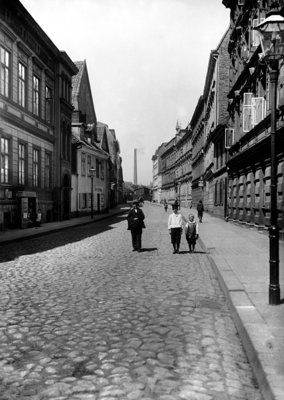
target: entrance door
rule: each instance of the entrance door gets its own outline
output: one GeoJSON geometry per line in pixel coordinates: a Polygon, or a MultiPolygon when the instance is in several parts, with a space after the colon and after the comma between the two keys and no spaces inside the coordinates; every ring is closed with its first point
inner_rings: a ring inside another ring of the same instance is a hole
{"type": "Polygon", "coordinates": [[[68,175],[65,175],[63,181],[63,219],[69,219],[70,215],[70,181],[68,175]]]}

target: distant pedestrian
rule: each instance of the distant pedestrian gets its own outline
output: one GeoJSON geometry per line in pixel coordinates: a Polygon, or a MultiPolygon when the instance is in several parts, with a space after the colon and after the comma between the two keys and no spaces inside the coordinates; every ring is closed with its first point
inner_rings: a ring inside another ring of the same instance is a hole
{"type": "Polygon", "coordinates": [[[180,245],[182,230],[182,217],[180,213],[178,211],[178,207],[174,203],[173,208],[173,213],[169,215],[168,222],[168,226],[169,232],[171,236],[171,242],[173,246],[174,252],[173,250],[173,254],[178,253],[179,253],[179,249],[180,245]]]}
{"type": "Polygon", "coordinates": [[[202,201],[201,199],[197,205],[198,218],[200,223],[202,223],[204,208],[202,201]]]}
{"type": "Polygon", "coordinates": [[[194,216],[193,214],[189,214],[189,221],[186,223],[185,228],[185,233],[186,239],[188,243],[189,247],[189,252],[194,252],[196,243],[196,239],[197,240],[199,236],[199,232],[198,223],[195,221],[194,216]]]}
{"type": "Polygon", "coordinates": [[[174,207],[178,207],[176,208],[179,209],[179,201],[176,199],[172,207],[173,207],[174,210],[174,207]]]}
{"type": "Polygon", "coordinates": [[[167,212],[168,206],[168,204],[166,200],[164,202],[164,206],[165,212],[167,212]]]}
{"type": "Polygon", "coordinates": [[[36,225],[38,228],[41,224],[42,214],[41,209],[38,209],[38,211],[36,215],[35,227],[36,225]]]}
{"type": "Polygon", "coordinates": [[[30,208],[28,214],[28,226],[30,227],[34,227],[35,225],[36,218],[36,214],[32,208],[30,208]]]}
{"type": "Polygon", "coordinates": [[[130,230],[132,239],[133,251],[141,252],[142,236],[142,229],[145,228],[144,220],[145,218],[143,211],[139,208],[139,200],[135,200],[132,204],[133,205],[129,212],[127,217],[128,225],[128,230],[130,230]]]}

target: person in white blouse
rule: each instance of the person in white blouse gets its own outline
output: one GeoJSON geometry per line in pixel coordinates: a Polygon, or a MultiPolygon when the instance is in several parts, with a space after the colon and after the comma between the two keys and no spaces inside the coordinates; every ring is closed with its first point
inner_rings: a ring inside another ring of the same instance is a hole
{"type": "Polygon", "coordinates": [[[179,249],[180,245],[182,230],[182,216],[178,211],[178,207],[177,205],[173,205],[173,213],[169,215],[168,222],[168,226],[169,232],[171,236],[171,242],[173,246],[174,252],[173,250],[173,254],[179,253],[179,249]]]}

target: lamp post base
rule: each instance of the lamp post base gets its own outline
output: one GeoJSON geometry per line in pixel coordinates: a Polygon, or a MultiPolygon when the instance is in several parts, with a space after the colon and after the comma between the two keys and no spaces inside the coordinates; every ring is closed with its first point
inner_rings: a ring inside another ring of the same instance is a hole
{"type": "Polygon", "coordinates": [[[269,295],[269,305],[280,305],[280,296],[279,273],[279,228],[275,225],[271,225],[269,229],[270,249],[270,272],[269,295]]]}
{"type": "Polygon", "coordinates": [[[279,305],[280,303],[280,290],[279,285],[269,285],[269,305],[279,305]]]}

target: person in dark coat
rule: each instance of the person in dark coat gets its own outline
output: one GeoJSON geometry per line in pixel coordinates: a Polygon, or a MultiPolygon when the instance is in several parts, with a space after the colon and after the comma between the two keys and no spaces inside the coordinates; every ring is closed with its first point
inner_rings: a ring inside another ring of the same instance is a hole
{"type": "Polygon", "coordinates": [[[201,223],[202,223],[203,214],[204,210],[204,207],[201,199],[197,205],[197,211],[200,224],[201,223]]]}
{"type": "Polygon", "coordinates": [[[141,252],[142,234],[142,229],[145,228],[144,220],[145,218],[143,211],[140,209],[138,200],[134,200],[136,201],[133,201],[133,206],[130,210],[127,217],[128,225],[128,230],[130,230],[132,239],[133,251],[141,252]]]}
{"type": "Polygon", "coordinates": [[[168,206],[168,204],[166,200],[164,200],[164,206],[165,212],[167,212],[168,206]]]}

